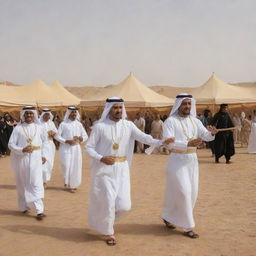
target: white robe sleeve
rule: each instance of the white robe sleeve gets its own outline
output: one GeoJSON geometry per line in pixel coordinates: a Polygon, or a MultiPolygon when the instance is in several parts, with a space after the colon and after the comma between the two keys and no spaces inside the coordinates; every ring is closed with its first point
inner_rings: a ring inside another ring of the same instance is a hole
{"type": "Polygon", "coordinates": [[[164,122],[163,127],[163,140],[167,139],[168,138],[174,138],[175,140],[175,142],[167,144],[167,148],[171,150],[171,149],[180,150],[184,151],[187,150],[187,146],[188,142],[184,140],[176,140],[174,131],[173,122],[172,123],[170,119],[169,121],[168,119],[164,122]]]}
{"type": "Polygon", "coordinates": [[[21,155],[25,154],[23,152],[22,153],[23,147],[21,147],[17,146],[18,140],[18,132],[19,126],[17,126],[13,131],[9,140],[8,145],[9,149],[16,154],[21,155]]]}
{"type": "Polygon", "coordinates": [[[210,131],[208,131],[205,127],[201,122],[201,121],[196,120],[196,124],[198,129],[198,137],[204,141],[211,141],[215,139],[215,135],[212,135],[210,131]]]}
{"type": "Polygon", "coordinates": [[[135,123],[130,122],[132,130],[132,132],[131,134],[133,139],[134,139],[144,144],[158,146],[162,145],[162,141],[160,140],[155,139],[150,135],[146,134],[139,129],[133,124],[135,123]]]}
{"type": "Polygon", "coordinates": [[[58,132],[56,127],[54,123],[55,122],[51,122],[52,129],[56,134],[58,132]]]}
{"type": "Polygon", "coordinates": [[[79,136],[82,136],[83,140],[82,142],[85,142],[88,138],[88,136],[82,124],[80,124],[80,133],[81,135],[79,136]]]}
{"type": "Polygon", "coordinates": [[[96,150],[96,146],[99,140],[100,136],[100,128],[96,125],[94,125],[94,126],[91,133],[89,138],[85,147],[85,150],[90,157],[92,158],[100,161],[100,160],[103,156],[97,153],[96,150]]]}
{"type": "Polygon", "coordinates": [[[42,154],[42,157],[46,157],[47,152],[46,154],[47,145],[49,142],[48,138],[48,134],[46,130],[41,126],[40,129],[41,127],[41,135],[40,135],[42,142],[42,146],[41,150],[42,154]]]}
{"type": "Polygon", "coordinates": [[[65,140],[66,141],[62,136],[63,128],[63,124],[61,123],[58,129],[57,133],[55,137],[55,139],[59,141],[60,143],[65,144],[65,140]]]}

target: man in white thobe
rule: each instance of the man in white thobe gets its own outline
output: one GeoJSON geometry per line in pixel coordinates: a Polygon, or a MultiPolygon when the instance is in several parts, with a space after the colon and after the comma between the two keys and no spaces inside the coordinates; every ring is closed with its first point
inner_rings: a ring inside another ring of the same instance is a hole
{"type": "Polygon", "coordinates": [[[171,153],[168,160],[166,184],[165,196],[163,210],[161,216],[165,224],[168,228],[173,229],[177,226],[184,228],[184,235],[193,238],[197,238],[199,236],[192,230],[195,226],[193,211],[196,202],[198,191],[198,179],[199,171],[196,150],[202,141],[210,141],[214,139],[214,136],[217,132],[216,127],[208,126],[208,130],[204,127],[200,120],[196,119],[196,112],[195,101],[190,94],[180,94],[177,97],[169,117],[164,123],[163,132],[163,138],[175,137],[175,143],[179,142],[188,146],[183,151],[174,147],[170,149],[171,153]]]}
{"type": "Polygon", "coordinates": [[[13,170],[15,174],[19,209],[24,213],[27,213],[30,209],[34,209],[37,213],[36,220],[41,220],[46,216],[44,213],[44,205],[42,200],[44,197],[44,191],[42,173],[42,164],[46,161],[44,153],[44,147],[47,142],[47,135],[46,133],[40,124],[35,108],[28,106],[23,108],[20,115],[21,123],[15,127],[10,138],[8,146],[11,151],[11,161],[13,170]]]}
{"type": "Polygon", "coordinates": [[[106,243],[109,245],[116,245],[113,226],[115,221],[124,215],[131,208],[130,187],[130,175],[129,170],[134,147],[134,140],[147,144],[159,146],[162,142],[154,139],[149,135],[145,134],[136,127],[133,122],[126,120],[126,113],[123,100],[119,98],[114,97],[106,100],[106,104],[100,120],[94,125],[85,149],[91,158],[91,187],[89,201],[89,225],[95,230],[106,236],[106,243]]]}
{"type": "Polygon", "coordinates": [[[48,142],[45,147],[44,149],[46,160],[46,161],[43,166],[43,178],[44,186],[46,189],[46,185],[48,181],[50,181],[52,173],[54,162],[55,153],[56,149],[53,139],[57,132],[57,131],[56,127],[53,121],[53,116],[50,110],[48,109],[43,109],[42,113],[40,117],[40,122],[43,128],[46,132],[48,136],[48,142]]]}
{"type": "Polygon", "coordinates": [[[232,119],[234,126],[238,129],[235,129],[233,133],[234,139],[234,144],[238,144],[236,143],[240,142],[240,136],[242,125],[241,120],[238,114],[236,113],[235,112],[232,119]]]}
{"type": "MultiPolygon", "coordinates": [[[[248,153],[255,154],[256,152],[256,119],[253,120],[249,120],[245,119],[246,122],[250,125],[251,129],[249,137],[248,146],[248,153]]],[[[250,115],[249,118],[250,119],[250,115]]]]}
{"type": "Polygon", "coordinates": [[[61,166],[62,172],[64,179],[64,186],[69,188],[71,193],[74,193],[77,188],[81,183],[82,175],[82,157],[81,148],[80,144],[86,141],[88,137],[86,132],[79,120],[80,120],[80,116],[76,107],[68,107],[68,108],[65,114],[63,122],[59,126],[56,138],[60,143],[60,152],[61,166]]]}
{"type": "MultiPolygon", "coordinates": [[[[140,129],[143,133],[145,130],[145,119],[142,117],[140,112],[139,111],[136,115],[136,120],[135,118],[134,123],[138,129],[140,129]]],[[[138,141],[136,141],[135,146],[136,144],[135,152],[138,153],[143,153],[144,151],[144,144],[138,141]]]]}
{"type": "MultiPolygon", "coordinates": [[[[163,122],[160,118],[160,115],[157,113],[156,112],[153,122],[152,120],[151,129],[151,136],[156,139],[162,139],[163,135],[163,122]]],[[[154,153],[158,153],[162,151],[164,151],[165,148],[163,146],[154,150],[154,153]]]]}
{"type": "Polygon", "coordinates": [[[158,114],[155,114],[155,117],[153,121],[152,120],[151,129],[151,133],[152,137],[158,139],[162,139],[163,133],[163,122],[160,118],[160,114],[156,113],[158,114]]]}

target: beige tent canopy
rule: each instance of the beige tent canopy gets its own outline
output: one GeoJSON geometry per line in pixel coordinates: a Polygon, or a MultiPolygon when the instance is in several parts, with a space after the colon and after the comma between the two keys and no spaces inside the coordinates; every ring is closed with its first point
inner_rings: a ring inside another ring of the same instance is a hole
{"type": "Polygon", "coordinates": [[[173,99],[161,95],[155,92],[143,84],[138,80],[130,73],[128,77],[118,85],[114,85],[102,88],[102,90],[94,95],[89,98],[91,99],[81,100],[81,106],[104,106],[106,98],[112,97],[114,96],[119,97],[124,99],[126,107],[161,107],[170,106],[174,103],[173,99]]]}
{"type": "Polygon", "coordinates": [[[221,80],[213,73],[211,77],[202,85],[198,87],[182,87],[160,86],[155,86],[151,87],[152,89],[160,94],[173,98],[180,93],[185,92],[193,95],[193,97],[197,100],[197,104],[202,105],[211,105],[220,104],[224,102],[231,104],[239,104],[256,103],[256,86],[241,86],[228,84],[221,80]]]}
{"type": "Polygon", "coordinates": [[[42,80],[38,80],[28,85],[22,86],[12,86],[0,85],[0,105],[1,109],[9,109],[7,108],[18,109],[25,105],[30,105],[39,107],[43,108],[44,107],[59,107],[73,105],[80,105],[80,99],[73,95],[69,92],[58,82],[53,83],[51,86],[46,85],[42,80]]]}
{"type": "Polygon", "coordinates": [[[35,101],[31,98],[29,97],[28,99],[28,92],[24,91],[26,90],[21,90],[17,87],[16,86],[12,86],[0,85],[0,106],[3,107],[11,108],[20,107],[26,105],[31,105],[35,106],[36,105],[35,101]]]}
{"type": "Polygon", "coordinates": [[[198,104],[217,104],[226,103],[231,104],[256,103],[256,89],[252,88],[241,87],[228,84],[217,78],[215,74],[213,73],[206,83],[201,86],[197,88],[193,88],[191,92],[196,100],[198,104]]]}
{"type": "Polygon", "coordinates": [[[57,98],[55,93],[53,93],[49,86],[44,83],[43,81],[39,80],[38,80],[30,84],[20,87],[16,88],[21,92],[27,91],[27,98],[31,98],[35,102],[37,106],[41,107],[50,106],[62,106],[61,100],[58,97],[57,98]]]}
{"type": "Polygon", "coordinates": [[[57,81],[56,81],[50,85],[49,88],[51,92],[60,102],[62,106],[79,105],[81,100],[77,97],[75,96],[66,89],[57,81]]]}

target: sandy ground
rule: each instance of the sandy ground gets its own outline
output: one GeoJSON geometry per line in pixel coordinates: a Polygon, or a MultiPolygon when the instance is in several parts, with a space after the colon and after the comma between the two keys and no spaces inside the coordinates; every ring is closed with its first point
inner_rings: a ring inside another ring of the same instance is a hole
{"type": "Polygon", "coordinates": [[[194,240],[184,237],[179,229],[175,231],[167,230],[162,223],[160,217],[165,181],[165,171],[167,159],[167,155],[135,155],[133,167],[131,172],[132,182],[132,196],[133,208],[130,213],[115,226],[118,243],[116,247],[109,247],[99,238],[98,234],[90,230],[87,223],[87,214],[89,182],[88,158],[84,156],[83,183],[75,195],[63,190],[63,183],[60,171],[59,156],[57,151],[53,177],[46,192],[45,203],[47,218],[40,222],[35,219],[33,213],[27,216],[22,215],[17,209],[15,182],[10,166],[10,161],[9,157],[0,160],[0,256],[24,255],[29,256],[55,255],[84,256],[127,255],[143,255],[188,256],[192,255],[201,256],[207,255],[220,256],[256,256],[256,155],[246,154],[246,149],[238,149],[232,164],[226,165],[223,158],[221,164],[214,164],[208,150],[199,150],[200,170],[200,187],[199,196],[195,210],[196,230],[200,235],[199,239],[194,240]]]}

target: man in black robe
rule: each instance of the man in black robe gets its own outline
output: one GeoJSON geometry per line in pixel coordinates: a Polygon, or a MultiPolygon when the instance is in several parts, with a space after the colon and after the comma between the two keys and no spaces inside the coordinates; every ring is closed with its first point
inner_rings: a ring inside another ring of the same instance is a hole
{"type": "MultiPolygon", "coordinates": [[[[151,133],[151,127],[153,120],[151,117],[150,113],[149,112],[148,110],[145,114],[145,133],[150,135],[151,133]]],[[[145,144],[144,145],[144,150],[148,148],[150,146],[145,144]]]]}
{"type": "Polygon", "coordinates": [[[8,143],[6,129],[6,125],[4,121],[4,119],[1,115],[0,118],[0,157],[5,157],[7,152],[8,147],[8,143]]]}
{"type": "Polygon", "coordinates": [[[7,112],[4,116],[4,121],[6,125],[6,131],[7,141],[9,142],[10,137],[12,133],[13,129],[16,124],[12,118],[7,112]]]}
{"type": "MultiPolygon", "coordinates": [[[[232,130],[227,130],[229,131],[221,131],[216,134],[214,142],[215,160],[216,163],[219,163],[219,158],[224,155],[226,159],[226,163],[228,164],[230,163],[230,159],[235,153],[233,134],[232,130]]],[[[228,113],[228,105],[226,104],[221,104],[219,112],[215,114],[211,123],[214,126],[218,129],[235,127],[234,126],[228,113]]]]}

